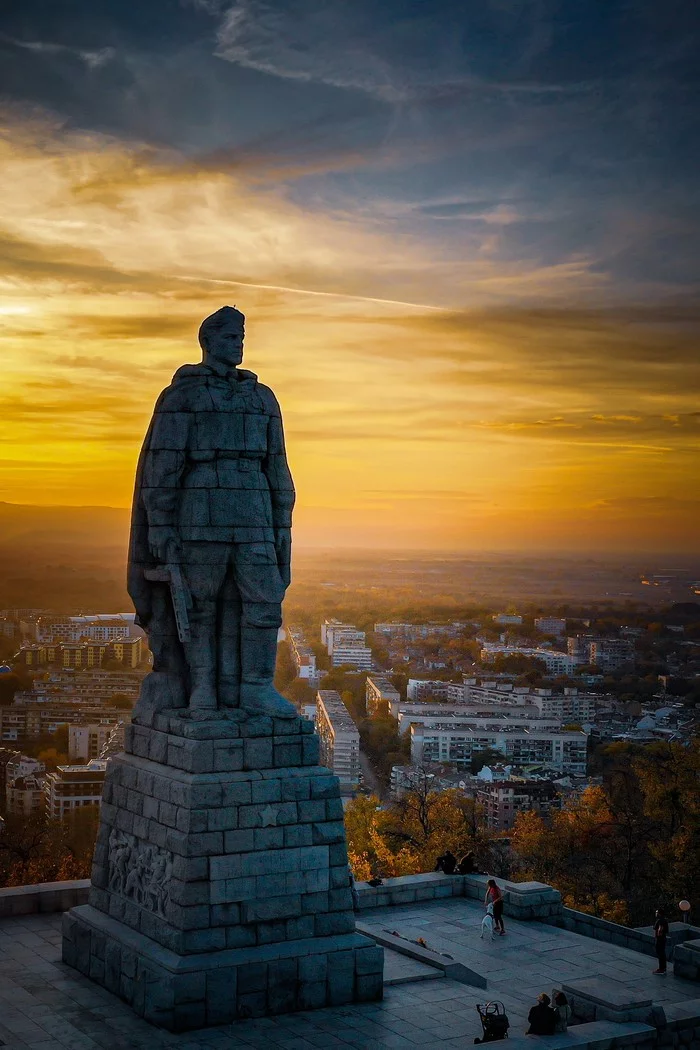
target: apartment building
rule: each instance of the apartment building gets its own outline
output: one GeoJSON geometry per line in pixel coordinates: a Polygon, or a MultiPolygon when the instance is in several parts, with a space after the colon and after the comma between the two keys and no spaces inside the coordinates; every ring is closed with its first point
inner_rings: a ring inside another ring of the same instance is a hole
{"type": "Polygon", "coordinates": [[[439,680],[431,680],[409,679],[407,686],[407,700],[416,702],[424,701],[429,699],[440,700],[448,700],[450,683],[439,680]]]}
{"type": "Polygon", "coordinates": [[[114,707],[88,705],[79,700],[65,700],[44,704],[37,703],[25,704],[15,704],[0,708],[0,744],[13,744],[21,747],[29,739],[52,733],[61,725],[96,725],[113,726],[120,718],[130,722],[130,712],[114,707]]]}
{"type": "Polygon", "coordinates": [[[140,664],[143,654],[143,644],[141,636],[109,642],[80,641],[76,642],[45,642],[21,646],[15,657],[15,661],[25,666],[34,668],[56,664],[65,669],[81,670],[99,668],[107,660],[114,660],[133,670],[140,664]]]}
{"type": "Polygon", "coordinates": [[[299,628],[291,627],[287,630],[287,635],[293,660],[296,666],[298,677],[313,687],[317,686],[321,676],[317,666],[316,655],[310,646],[306,644],[303,633],[299,628]]]}
{"type": "Polygon", "coordinates": [[[359,781],[360,768],[359,757],[359,733],[354,722],[337,691],[333,690],[319,690],[317,696],[315,727],[320,739],[321,751],[321,763],[333,771],[340,781],[341,792],[350,793],[357,789],[359,781]]]}
{"type": "Polygon", "coordinates": [[[488,643],[481,648],[480,657],[482,663],[492,663],[500,656],[520,655],[541,661],[545,666],[547,673],[555,676],[572,674],[577,665],[576,660],[567,652],[541,647],[528,647],[501,645],[488,643]]]}
{"type": "Polygon", "coordinates": [[[565,618],[551,617],[539,617],[534,619],[534,625],[537,630],[548,635],[561,636],[565,634],[567,622],[565,618]]]}
{"type": "Polygon", "coordinates": [[[133,630],[134,614],[101,614],[96,616],[57,617],[48,615],[39,617],[36,624],[36,639],[39,643],[52,642],[75,642],[86,639],[97,642],[109,642],[127,639],[133,630]]]}
{"type": "Polygon", "coordinates": [[[71,762],[81,762],[86,763],[91,760],[99,757],[111,734],[115,728],[114,724],[94,724],[82,725],[70,724],[68,728],[68,755],[71,762]]]}
{"type": "Polygon", "coordinates": [[[7,781],[5,795],[5,807],[6,815],[30,818],[43,812],[44,806],[44,795],[45,775],[42,771],[36,773],[16,776],[7,781]]]}
{"type": "Polygon", "coordinates": [[[554,809],[560,808],[560,800],[555,785],[550,781],[536,781],[516,779],[487,783],[477,789],[476,798],[483,808],[487,826],[494,831],[507,831],[513,828],[518,814],[522,812],[534,811],[545,817],[554,809]]]}
{"type": "Polygon", "coordinates": [[[430,762],[468,767],[474,755],[486,749],[498,751],[506,762],[517,765],[540,765],[560,773],[585,775],[587,764],[587,735],[584,731],[537,730],[512,724],[502,725],[491,724],[471,725],[454,721],[429,725],[417,724],[411,725],[411,764],[418,765],[430,762]]]}
{"type": "Polygon", "coordinates": [[[46,774],[44,790],[46,812],[48,820],[61,821],[81,807],[100,804],[106,774],[107,760],[96,759],[85,765],[69,765],[59,766],[56,771],[46,774]]]}
{"type": "Polygon", "coordinates": [[[374,674],[367,677],[365,693],[367,714],[371,717],[393,714],[393,706],[400,703],[400,694],[388,677],[374,674]]]}

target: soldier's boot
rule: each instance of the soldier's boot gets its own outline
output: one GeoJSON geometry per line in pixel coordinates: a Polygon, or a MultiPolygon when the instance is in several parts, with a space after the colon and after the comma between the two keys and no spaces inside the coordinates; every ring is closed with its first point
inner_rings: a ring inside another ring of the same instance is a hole
{"type": "Polygon", "coordinates": [[[190,626],[192,636],[189,642],[184,643],[185,656],[189,670],[190,682],[189,708],[196,710],[212,710],[217,708],[216,657],[216,644],[213,632],[213,624],[193,619],[190,626]]]}
{"type": "Polygon", "coordinates": [[[260,626],[246,624],[241,627],[241,677],[240,706],[250,714],[264,715],[281,718],[293,718],[299,716],[295,706],[279,694],[273,684],[276,660],[278,627],[260,626]]]}

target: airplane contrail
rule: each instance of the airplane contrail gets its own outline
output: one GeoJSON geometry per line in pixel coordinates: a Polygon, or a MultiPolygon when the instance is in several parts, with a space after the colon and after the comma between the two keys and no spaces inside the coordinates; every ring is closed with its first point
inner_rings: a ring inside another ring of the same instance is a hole
{"type": "Polygon", "coordinates": [[[346,293],[322,291],[270,284],[230,279],[220,279],[171,274],[166,276],[172,279],[184,281],[213,283],[219,285],[228,285],[248,287],[264,290],[270,290],[314,296],[354,300],[389,305],[395,305],[424,310],[439,312],[445,312],[445,308],[433,305],[387,299],[346,293]]]}

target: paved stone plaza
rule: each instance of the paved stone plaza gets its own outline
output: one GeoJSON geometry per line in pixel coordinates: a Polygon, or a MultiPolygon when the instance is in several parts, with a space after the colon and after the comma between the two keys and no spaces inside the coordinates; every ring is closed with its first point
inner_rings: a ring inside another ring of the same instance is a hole
{"type": "Polygon", "coordinates": [[[420,965],[400,964],[387,952],[386,976],[403,982],[386,986],[384,1002],[358,1004],[243,1022],[177,1035],[155,1028],[137,1017],[126,1004],[60,962],[61,914],[33,915],[0,921],[0,1038],[10,1050],[92,1050],[97,1048],[151,1050],[172,1046],[182,1050],[273,1048],[299,1050],[328,1047],[386,1050],[427,1046],[439,1039],[443,1050],[464,1050],[481,1031],[474,1004],[495,997],[503,1000],[512,1023],[511,1039],[524,1031],[526,1014],[536,994],[568,980],[598,977],[648,995],[661,1004],[698,998],[698,985],[673,977],[652,977],[653,960],[636,952],[605,944],[543,924],[506,919],[508,935],[493,942],[478,939],[483,908],[469,900],[457,899],[377,910],[361,917],[364,924],[424,939],[430,947],[449,954],[488,977],[487,991],[426,974],[420,965]]]}

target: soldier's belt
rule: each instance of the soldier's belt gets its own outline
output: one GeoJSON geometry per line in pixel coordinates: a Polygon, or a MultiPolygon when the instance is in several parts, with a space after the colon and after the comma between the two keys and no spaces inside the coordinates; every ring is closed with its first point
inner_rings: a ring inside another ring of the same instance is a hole
{"type": "Polygon", "coordinates": [[[208,465],[217,462],[224,462],[234,464],[241,469],[248,470],[257,470],[261,469],[262,463],[262,458],[246,456],[235,452],[198,452],[200,453],[188,454],[188,462],[190,466],[195,467],[199,465],[208,465]]]}

